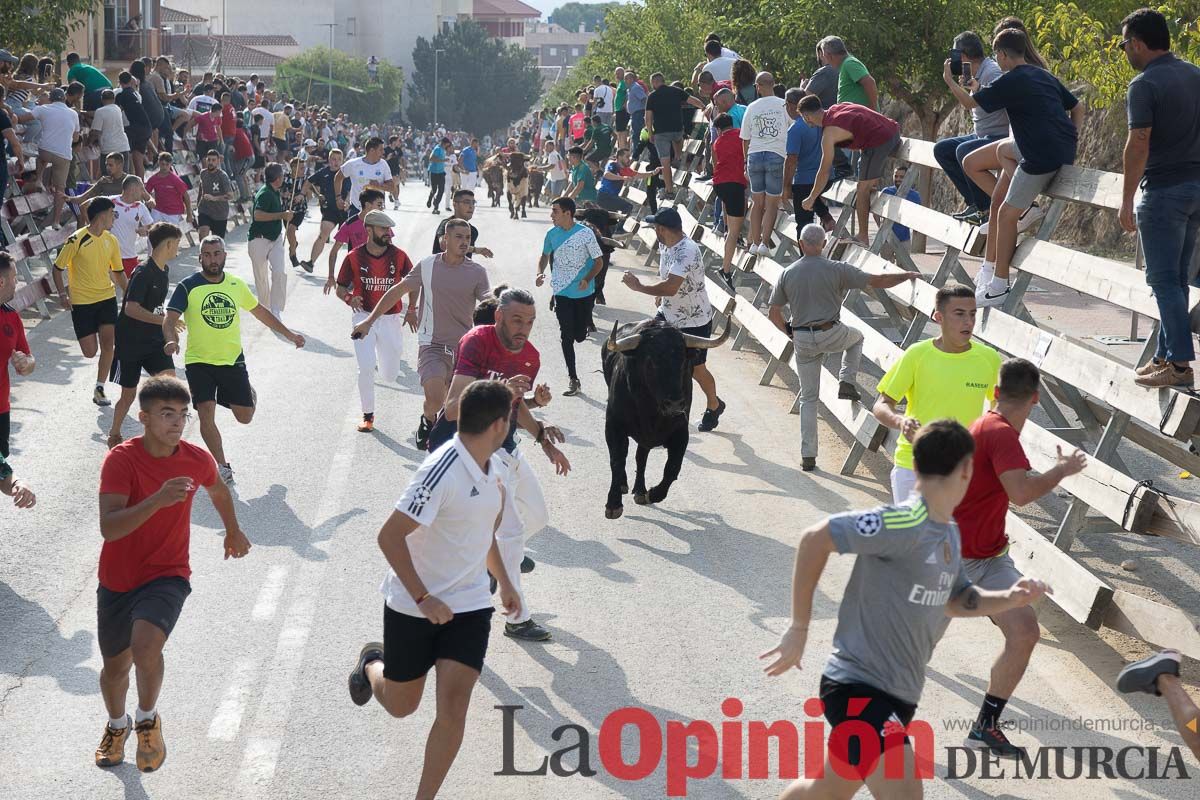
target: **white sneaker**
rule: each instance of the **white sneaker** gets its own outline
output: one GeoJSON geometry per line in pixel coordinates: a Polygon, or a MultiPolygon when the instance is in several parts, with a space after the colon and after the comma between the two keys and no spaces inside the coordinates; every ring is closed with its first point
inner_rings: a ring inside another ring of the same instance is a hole
{"type": "Polygon", "coordinates": [[[978,226],[978,231],[980,235],[987,235],[989,231],[990,219],[978,226]]]}
{"type": "Polygon", "coordinates": [[[1010,289],[1009,284],[1007,279],[1002,279],[994,276],[981,294],[977,292],[977,306],[982,307],[994,307],[1003,305],[1009,295],[1010,289]]]}
{"type": "Polygon", "coordinates": [[[1044,217],[1044,211],[1036,204],[1034,204],[1022,214],[1018,221],[1017,229],[1018,233],[1025,233],[1038,221],[1044,217]]]}
{"type": "Polygon", "coordinates": [[[976,295],[977,302],[982,299],[984,293],[991,283],[995,276],[995,269],[994,265],[984,263],[975,277],[976,295]]]}
{"type": "Polygon", "coordinates": [[[218,465],[218,474],[220,479],[228,486],[234,486],[235,482],[232,468],[228,465],[218,465]]]}

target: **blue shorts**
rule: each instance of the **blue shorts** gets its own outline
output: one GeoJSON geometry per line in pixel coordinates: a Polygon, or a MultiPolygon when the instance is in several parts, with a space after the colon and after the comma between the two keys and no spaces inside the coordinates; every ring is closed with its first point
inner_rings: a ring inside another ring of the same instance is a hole
{"type": "Polygon", "coordinates": [[[783,192],[783,179],[785,159],[776,153],[762,151],[749,154],[747,161],[747,172],[750,184],[750,190],[752,194],[760,194],[765,193],[772,196],[781,197],[783,192]]]}

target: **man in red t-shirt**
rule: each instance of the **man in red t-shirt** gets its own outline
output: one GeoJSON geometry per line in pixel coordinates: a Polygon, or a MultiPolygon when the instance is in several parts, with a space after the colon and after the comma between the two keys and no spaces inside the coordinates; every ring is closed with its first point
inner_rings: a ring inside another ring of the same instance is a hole
{"type": "Polygon", "coordinates": [[[14,263],[9,253],[0,250],[0,492],[13,498],[14,505],[20,508],[30,508],[37,502],[34,493],[13,478],[11,468],[5,460],[9,454],[10,418],[10,388],[8,367],[10,360],[17,375],[26,376],[33,372],[35,365],[26,336],[23,323],[18,313],[8,305],[15,296],[17,277],[14,263]]]}
{"type": "MultiPolygon", "coordinates": [[[[969,427],[975,441],[974,467],[969,489],[954,514],[961,536],[964,565],[971,582],[983,589],[1009,588],[1022,577],[1009,555],[1005,524],[1010,501],[1019,506],[1034,502],[1053,490],[1063,479],[1081,472],[1086,466],[1086,455],[1079,449],[1064,457],[1060,448],[1055,466],[1041,475],[1033,472],[1018,437],[1034,406],[1038,403],[1040,374],[1037,366],[1023,359],[1010,359],[1002,364],[995,392],[996,406],[969,427]]],[[[991,617],[1004,636],[1006,645],[992,667],[987,691],[977,719],[967,739],[965,746],[988,750],[1001,757],[1017,757],[1022,751],[1007,740],[999,725],[1000,715],[1023,675],[1040,634],[1035,610],[1025,605],[991,617]]]]}
{"type": "Polygon", "coordinates": [[[510,288],[500,293],[497,300],[483,300],[474,314],[477,325],[461,337],[457,348],[453,375],[446,399],[428,436],[431,452],[455,434],[459,400],[467,387],[477,380],[503,380],[515,396],[509,434],[497,454],[506,469],[501,478],[505,488],[505,509],[495,538],[509,577],[522,599],[519,613],[508,617],[504,635],[527,641],[548,641],[551,633],[533,621],[522,589],[521,572],[533,569],[533,561],[524,557],[525,538],[541,530],[549,522],[544,496],[535,475],[516,444],[515,433],[519,427],[532,435],[560,476],[568,474],[571,464],[554,444],[565,440],[559,429],[536,420],[529,409],[549,404],[552,395],[547,385],[538,385],[532,398],[526,398],[540,369],[540,355],[529,339],[537,313],[534,297],[526,290],[510,288]]]}
{"type": "MultiPolygon", "coordinates": [[[[352,326],[356,326],[368,317],[385,292],[399,282],[413,269],[408,255],[392,244],[394,221],[381,210],[372,210],[365,213],[363,224],[369,239],[366,243],[352,250],[342,262],[337,278],[337,295],[352,308],[352,326]]],[[[377,361],[381,378],[391,382],[399,375],[402,358],[403,303],[396,303],[363,337],[353,340],[358,364],[358,383],[363,419],[357,430],[361,432],[372,432],[374,427],[375,390],[374,383],[377,361]]],[[[417,291],[408,295],[409,308],[415,303],[417,291]]]]}
{"type": "Polygon", "coordinates": [[[219,477],[211,454],[181,439],[189,414],[190,395],[185,384],[172,377],[152,377],[143,383],[138,396],[144,433],[110,449],[102,464],[99,489],[100,529],[104,542],[99,559],[97,603],[97,638],[103,661],[99,685],[110,718],[94,757],[98,767],[121,764],[131,725],[137,732],[137,767],[146,772],[158,769],[167,756],[156,706],[164,675],[163,648],[191,591],[189,558],[191,505],[197,487],[204,486],[225,528],[224,557],[242,558],[251,545],[240,529],[229,490],[219,477]],[[125,713],[130,668],[136,666],[138,705],[134,721],[125,713]]]}
{"type": "Polygon", "coordinates": [[[178,226],[185,218],[194,228],[197,224],[193,213],[187,184],[175,173],[172,154],[163,151],[158,158],[158,171],[152,174],[145,182],[145,190],[151,194],[155,201],[155,208],[150,212],[156,222],[169,222],[178,226]]]}
{"type": "Polygon", "coordinates": [[[328,294],[336,285],[336,273],[337,255],[344,245],[349,253],[367,242],[368,238],[363,221],[366,214],[373,210],[383,211],[386,198],[384,192],[374,189],[364,189],[359,196],[359,204],[360,212],[344,222],[335,234],[327,262],[328,272],[324,293],[328,294]]]}

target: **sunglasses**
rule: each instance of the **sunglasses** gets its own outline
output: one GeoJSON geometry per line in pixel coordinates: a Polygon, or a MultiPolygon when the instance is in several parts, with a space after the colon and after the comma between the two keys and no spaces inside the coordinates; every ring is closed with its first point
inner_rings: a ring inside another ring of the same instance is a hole
{"type": "Polygon", "coordinates": [[[1131,38],[1125,38],[1115,45],[1116,48],[1124,51],[1132,40],[1131,38]]]}

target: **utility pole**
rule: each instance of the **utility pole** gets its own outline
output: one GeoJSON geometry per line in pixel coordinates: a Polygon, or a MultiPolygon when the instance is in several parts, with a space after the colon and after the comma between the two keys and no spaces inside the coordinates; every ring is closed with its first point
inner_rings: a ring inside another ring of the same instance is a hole
{"type": "Polygon", "coordinates": [[[445,52],[445,49],[435,49],[434,91],[433,122],[436,128],[438,121],[438,94],[439,90],[438,67],[438,58],[440,53],[445,52]]]}
{"type": "Polygon", "coordinates": [[[316,25],[327,27],[329,31],[329,52],[328,75],[328,85],[327,106],[332,109],[333,66],[333,40],[334,28],[339,25],[336,23],[319,23],[316,25]]]}

